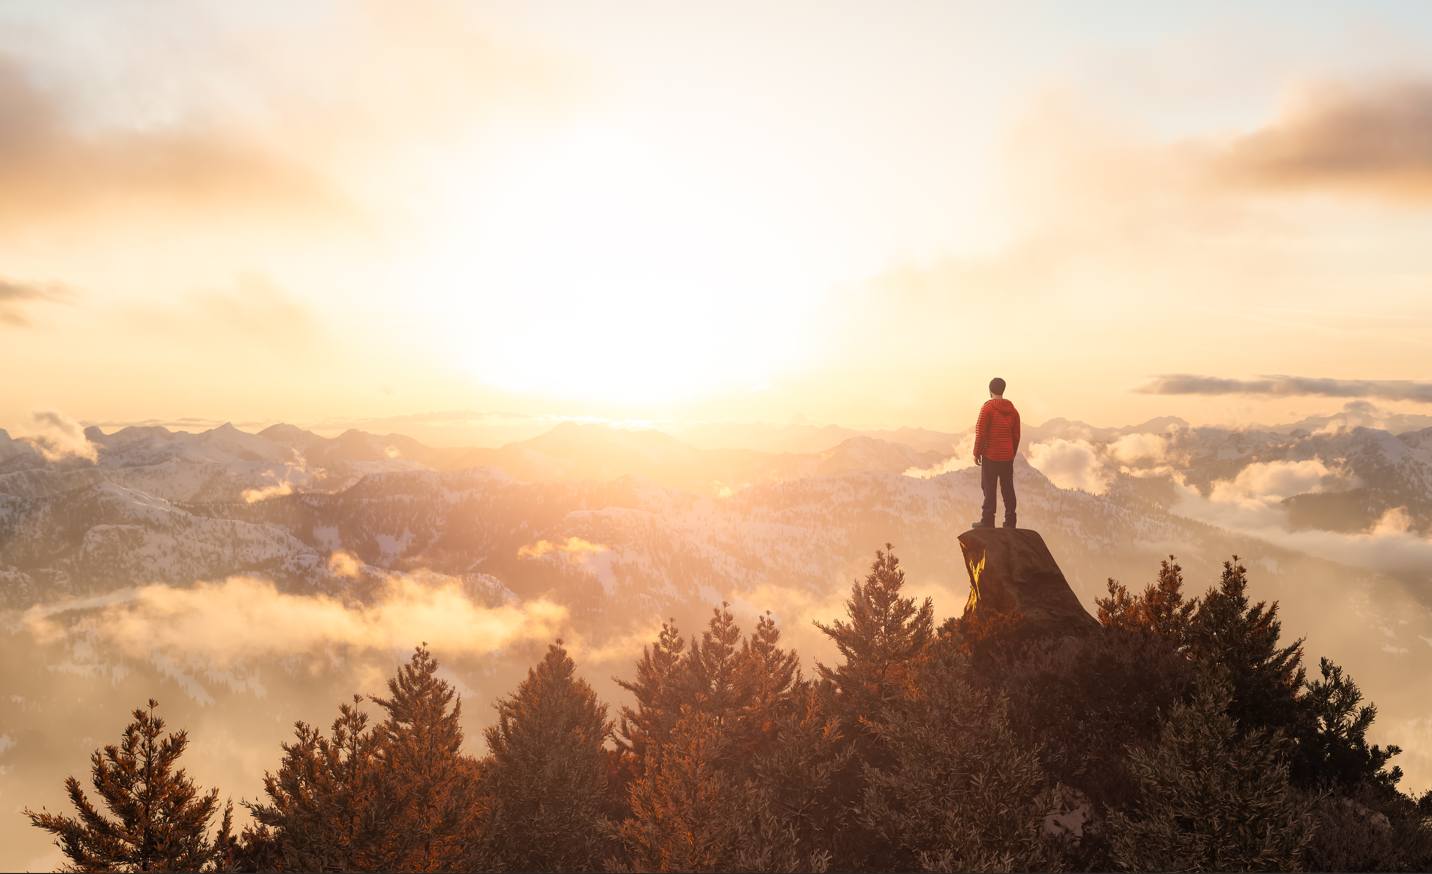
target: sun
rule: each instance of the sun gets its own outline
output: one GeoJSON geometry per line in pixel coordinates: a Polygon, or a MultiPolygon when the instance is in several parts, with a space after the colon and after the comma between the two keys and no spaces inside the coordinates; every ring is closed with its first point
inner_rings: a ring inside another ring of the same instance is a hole
{"type": "Polygon", "coordinates": [[[712,391],[765,384],[807,352],[800,310],[811,304],[810,282],[794,249],[754,205],[738,201],[695,168],[671,161],[640,140],[586,133],[532,158],[459,214],[427,256],[423,279],[448,313],[444,342],[477,380],[508,391],[624,403],[668,403],[689,400],[712,391]]]}

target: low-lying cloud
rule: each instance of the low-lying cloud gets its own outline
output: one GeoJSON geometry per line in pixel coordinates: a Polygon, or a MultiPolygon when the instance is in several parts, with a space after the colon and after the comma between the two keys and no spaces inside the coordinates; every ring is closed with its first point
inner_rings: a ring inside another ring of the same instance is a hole
{"type": "Polygon", "coordinates": [[[72,458],[79,458],[97,462],[98,458],[97,447],[86,438],[83,427],[77,422],[57,410],[49,409],[38,409],[31,412],[30,420],[37,433],[23,437],[48,461],[60,461],[72,458]]]}
{"type": "Polygon", "coordinates": [[[918,478],[927,479],[947,473],[965,469],[973,465],[973,448],[976,436],[972,431],[962,438],[959,443],[955,445],[952,455],[940,463],[927,468],[912,467],[906,470],[903,475],[918,478]]]}
{"type": "MultiPolygon", "coordinates": [[[[483,654],[528,642],[545,642],[559,636],[568,619],[567,608],[544,599],[486,608],[463,593],[460,580],[439,574],[390,575],[373,603],[347,603],[324,594],[292,594],[279,592],[272,582],[238,575],[219,582],[199,582],[185,589],[153,584],[134,590],[131,598],[107,605],[87,626],[136,657],[155,651],[199,652],[221,664],[244,658],[308,653],[340,645],[379,650],[402,649],[423,641],[447,653],[483,654]]],[[[23,614],[22,623],[41,640],[54,640],[69,634],[68,626],[55,617],[85,604],[34,606],[23,614]]]]}
{"type": "Polygon", "coordinates": [[[1163,395],[1239,395],[1288,396],[1311,395],[1334,397],[1366,398],[1373,397],[1393,400],[1432,403],[1432,383],[1403,380],[1351,380],[1275,375],[1260,376],[1253,379],[1231,379],[1190,374],[1170,374],[1155,377],[1148,383],[1135,389],[1135,393],[1163,395]]]}
{"type": "Polygon", "coordinates": [[[586,555],[609,551],[610,547],[592,543],[574,536],[568,538],[565,542],[555,543],[544,539],[520,548],[517,554],[519,558],[538,558],[559,552],[565,555],[569,561],[580,562],[586,555]]]}
{"type": "Polygon", "coordinates": [[[1037,469],[1060,489],[1078,489],[1094,494],[1104,494],[1114,477],[1114,472],[1108,469],[1099,451],[1087,441],[1058,438],[1046,443],[1033,444],[1026,449],[1026,457],[1031,465],[1037,469]]]}
{"type": "Polygon", "coordinates": [[[1364,531],[1349,533],[1316,529],[1294,530],[1282,498],[1293,494],[1326,492],[1356,485],[1356,480],[1338,468],[1328,468],[1319,460],[1251,464],[1232,480],[1216,481],[1207,497],[1177,478],[1178,502],[1170,509],[1173,513],[1273,543],[1277,546],[1348,565],[1389,572],[1423,572],[1432,565],[1432,540],[1412,531],[1413,519],[1404,507],[1391,508],[1364,531]]]}
{"type": "Polygon", "coordinates": [[[1218,480],[1213,483],[1210,499],[1222,503],[1264,507],[1300,494],[1317,493],[1350,487],[1354,484],[1350,474],[1336,468],[1330,468],[1321,460],[1315,458],[1297,461],[1254,462],[1241,469],[1233,480],[1218,480]]]}
{"type": "Polygon", "coordinates": [[[294,493],[292,482],[284,481],[275,485],[259,488],[242,490],[241,496],[245,503],[257,503],[275,497],[287,496],[294,493]]]}

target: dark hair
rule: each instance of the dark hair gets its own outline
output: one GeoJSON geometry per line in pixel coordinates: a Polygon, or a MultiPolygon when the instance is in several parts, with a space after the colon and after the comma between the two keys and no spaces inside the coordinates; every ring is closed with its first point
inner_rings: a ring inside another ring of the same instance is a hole
{"type": "Polygon", "coordinates": [[[1002,395],[1004,392],[1006,387],[1006,383],[1004,379],[996,377],[997,378],[992,379],[989,385],[989,390],[997,395],[1002,395]]]}

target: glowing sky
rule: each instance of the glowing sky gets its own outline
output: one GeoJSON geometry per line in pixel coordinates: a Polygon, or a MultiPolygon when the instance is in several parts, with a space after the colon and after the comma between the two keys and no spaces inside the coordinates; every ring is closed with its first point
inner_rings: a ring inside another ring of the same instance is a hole
{"type": "Polygon", "coordinates": [[[1432,9],[1421,3],[1104,4],[810,3],[46,3],[0,2],[0,428],[23,434],[35,408],[104,423],[187,417],[300,423],[463,409],[647,419],[789,420],[964,430],[990,376],[1002,375],[1030,421],[1062,416],[1112,426],[1172,413],[1197,422],[1285,422],[1361,398],[1400,412],[1432,413],[1432,59],[1432,9]],[[1153,381],[1174,374],[1242,382],[1153,381]]]}

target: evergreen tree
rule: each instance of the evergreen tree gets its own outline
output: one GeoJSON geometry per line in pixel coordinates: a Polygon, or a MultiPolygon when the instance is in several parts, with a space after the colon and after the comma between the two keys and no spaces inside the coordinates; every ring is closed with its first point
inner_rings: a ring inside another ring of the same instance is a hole
{"type": "Polygon", "coordinates": [[[1155,583],[1150,584],[1140,596],[1131,596],[1126,588],[1111,578],[1108,582],[1109,598],[1096,598],[1097,618],[1107,628],[1141,629],[1171,642],[1177,648],[1183,648],[1187,643],[1187,630],[1192,617],[1198,606],[1198,599],[1185,601],[1182,594],[1182,569],[1171,554],[1168,559],[1160,562],[1160,569],[1155,583]]]}
{"type": "Polygon", "coordinates": [[[1176,703],[1164,723],[1157,746],[1130,750],[1129,765],[1141,785],[1140,802],[1132,816],[1116,810],[1110,814],[1112,858],[1125,871],[1296,871],[1315,829],[1317,798],[1304,795],[1291,787],[1280,749],[1284,740],[1280,733],[1255,730],[1240,736],[1229,710],[1234,690],[1224,670],[1204,670],[1192,704],[1176,703]]]}
{"type": "Polygon", "coordinates": [[[957,646],[941,646],[917,668],[899,696],[867,723],[890,753],[890,765],[880,768],[865,764],[866,786],[858,814],[867,831],[880,838],[890,856],[873,861],[875,867],[886,870],[970,871],[1048,870],[1057,867],[1057,854],[1039,833],[1046,810],[1043,797],[1044,775],[1038,761],[1038,747],[1024,743],[1010,730],[1005,699],[984,692],[973,683],[968,661],[957,646]]]}
{"type": "Polygon", "coordinates": [[[525,871],[586,871],[597,863],[604,845],[605,823],[601,816],[607,766],[603,743],[613,730],[606,711],[587,682],[575,676],[575,666],[559,639],[511,696],[497,701],[498,722],[484,731],[491,755],[484,765],[485,790],[490,808],[485,817],[481,839],[471,847],[468,866],[525,871]]]}
{"type": "Polygon", "coordinates": [[[853,750],[843,742],[839,721],[825,712],[820,696],[811,684],[803,683],[790,695],[790,706],[777,716],[761,749],[751,756],[750,776],[732,792],[722,814],[731,849],[724,866],[727,871],[823,871],[829,867],[846,812],[836,801],[832,791],[836,776],[848,766],[853,750]]]}
{"type": "Polygon", "coordinates": [[[734,838],[729,822],[727,805],[732,801],[734,785],[719,763],[726,753],[726,743],[712,714],[686,707],[667,740],[649,751],[645,772],[632,785],[631,798],[632,817],[619,825],[618,833],[629,854],[635,871],[711,872],[726,869],[734,838]]]}
{"type": "Polygon", "coordinates": [[[464,838],[478,793],[474,764],[459,753],[464,735],[458,721],[462,707],[451,685],[435,676],[438,666],[424,643],[388,683],[390,698],[369,697],[388,713],[375,732],[387,783],[392,789],[400,813],[390,825],[390,835],[385,850],[392,867],[406,871],[450,870],[456,862],[459,842],[464,838]]]}
{"type": "Polygon", "coordinates": [[[711,716],[723,741],[724,758],[721,766],[738,782],[747,774],[754,755],[775,729],[775,722],[788,708],[792,691],[799,678],[799,656],[779,648],[780,631],[769,614],[758,618],[755,635],[743,638],[725,601],[714,613],[699,641],[693,641],[680,670],[670,680],[680,692],[679,700],[711,716]]]}
{"type": "Polygon", "coordinates": [[[818,675],[831,683],[856,714],[875,714],[898,697],[910,670],[919,659],[932,638],[933,626],[933,605],[929,597],[917,608],[914,599],[899,597],[905,575],[887,542],[885,552],[879,551],[864,584],[855,580],[846,607],[849,623],[836,618],[829,626],[818,622],[813,623],[834,641],[844,661],[833,669],[817,663],[818,675]]]}
{"type": "Polygon", "coordinates": [[[1225,669],[1233,688],[1229,714],[1236,722],[1239,731],[1245,733],[1264,727],[1284,730],[1287,735],[1300,734],[1305,710],[1298,696],[1304,684],[1302,637],[1285,647],[1279,643],[1281,624],[1277,618],[1278,602],[1269,605],[1261,601],[1250,606],[1246,592],[1248,583],[1245,569],[1234,555],[1232,562],[1225,562],[1220,585],[1207,591],[1187,627],[1187,638],[1192,656],[1206,667],[1225,669]]]}
{"type": "Polygon", "coordinates": [[[355,694],[352,704],[340,704],[340,716],[333,722],[331,739],[302,721],[295,723],[297,741],[281,745],[285,755],[277,774],[264,773],[264,786],[269,804],[246,804],[262,831],[255,835],[275,844],[284,871],[368,871],[392,869],[391,825],[402,815],[402,796],[387,777],[382,757],[380,733],[367,727],[368,716],[356,707],[364,699],[355,694]]]}
{"type": "Polygon", "coordinates": [[[1366,784],[1392,793],[1402,776],[1401,768],[1394,766],[1389,773],[1384,766],[1403,750],[1391,744],[1385,749],[1367,742],[1366,733],[1375,719],[1377,709],[1374,703],[1359,707],[1363,695],[1350,677],[1344,675],[1343,670],[1325,657],[1320,660],[1321,680],[1309,681],[1304,699],[1311,728],[1301,738],[1292,761],[1293,778],[1301,784],[1309,786],[1336,784],[1344,791],[1351,791],[1366,784]]]}
{"type": "Polygon", "coordinates": [[[92,754],[92,780],[96,791],[114,818],[107,817],[91,803],[73,775],[65,780],[66,791],[79,813],[79,819],[24,809],[32,824],[58,836],[56,843],[76,871],[183,871],[222,870],[230,859],[234,843],[231,836],[232,806],[226,804],[218,834],[211,840],[208,836],[210,823],[217,810],[217,788],[202,796],[183,769],[173,770],[189,743],[184,729],[161,738],[166,723],[152,713],[159,703],[149,698],[148,710],[137,708],[119,746],[109,745],[92,754]]]}
{"type": "Polygon", "coordinates": [[[749,682],[755,678],[739,670],[741,634],[727,603],[723,602],[720,608],[713,609],[713,615],[700,639],[694,639],[683,663],[683,671],[678,684],[683,690],[683,700],[712,717],[717,731],[727,735],[735,729],[735,723],[750,696],[749,682]]]}
{"type": "MultiPolygon", "coordinates": [[[[1006,670],[998,690],[1010,698],[1010,725],[1027,748],[1039,747],[1041,763],[1050,779],[1082,790],[1101,810],[1121,807],[1133,801],[1139,789],[1125,766],[1125,748],[1153,742],[1158,736],[1163,715],[1175,701],[1185,700],[1193,687],[1194,665],[1165,639],[1139,630],[1109,628],[1086,637],[1043,640],[1032,644],[1026,656],[1006,670]]],[[[1082,841],[1083,851],[1091,851],[1091,841],[1082,841]]],[[[1100,868],[1099,859],[1089,863],[1100,868]]]]}
{"type": "Polygon", "coordinates": [[[803,688],[798,653],[779,647],[780,631],[768,610],[765,615],[759,617],[754,632],[744,640],[737,661],[738,685],[743,691],[739,720],[742,731],[737,741],[747,759],[767,749],[778,733],[781,720],[792,713],[798,690],[803,688]]]}
{"type": "Polygon", "coordinates": [[[684,691],[682,679],[685,671],[683,656],[686,645],[673,619],[663,625],[657,640],[652,645],[644,647],[642,657],[636,662],[636,679],[629,682],[613,676],[613,681],[633,695],[636,709],[623,704],[615,737],[617,748],[634,756],[634,765],[639,774],[644,768],[650,746],[666,742],[680,717],[684,691]]]}

